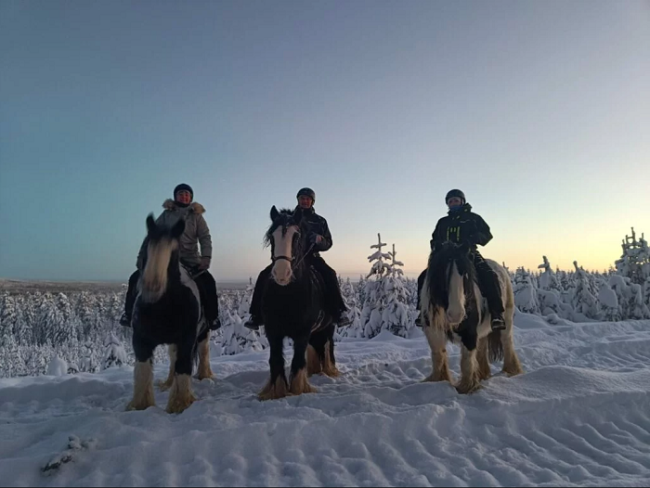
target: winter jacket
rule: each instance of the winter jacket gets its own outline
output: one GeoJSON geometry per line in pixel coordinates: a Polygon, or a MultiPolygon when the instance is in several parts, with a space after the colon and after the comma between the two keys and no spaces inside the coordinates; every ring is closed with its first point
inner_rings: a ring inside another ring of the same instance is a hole
{"type": "Polygon", "coordinates": [[[466,202],[459,210],[448,212],[448,216],[444,217],[439,220],[433,233],[430,243],[432,250],[446,241],[450,241],[456,243],[468,243],[472,249],[476,249],[477,245],[485,246],[493,237],[487,224],[478,214],[471,212],[472,206],[466,202]]]}
{"type": "MultiPolygon", "coordinates": [[[[194,202],[185,208],[178,206],[173,200],[169,199],[164,202],[163,207],[165,209],[155,222],[159,225],[172,226],[180,219],[185,219],[185,229],[179,241],[179,248],[180,258],[183,263],[191,266],[195,266],[199,265],[202,257],[212,258],[212,244],[210,232],[207,224],[203,216],[205,209],[201,204],[194,202]]],[[[142,269],[142,263],[143,257],[147,244],[147,239],[145,239],[139,252],[136,265],[138,269],[142,269]]]]}
{"type": "Polygon", "coordinates": [[[303,220],[307,221],[307,227],[311,238],[316,235],[321,235],[323,239],[320,244],[314,244],[315,255],[318,256],[318,252],[324,252],[330,249],[333,244],[332,237],[326,219],[318,215],[313,208],[307,209],[303,209],[298,206],[294,211],[294,213],[298,212],[302,212],[303,216],[303,220]]]}

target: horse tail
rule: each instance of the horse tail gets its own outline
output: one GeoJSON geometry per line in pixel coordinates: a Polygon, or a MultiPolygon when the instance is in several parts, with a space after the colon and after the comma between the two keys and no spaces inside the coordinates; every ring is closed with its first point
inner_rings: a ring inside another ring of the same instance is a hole
{"type": "Polygon", "coordinates": [[[501,330],[497,330],[491,332],[488,336],[489,361],[493,363],[504,359],[504,351],[502,342],[501,337],[501,330]]]}

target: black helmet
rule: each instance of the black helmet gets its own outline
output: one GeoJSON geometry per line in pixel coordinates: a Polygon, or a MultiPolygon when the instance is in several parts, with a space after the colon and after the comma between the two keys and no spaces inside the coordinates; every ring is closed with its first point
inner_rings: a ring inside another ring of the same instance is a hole
{"type": "Polygon", "coordinates": [[[449,199],[453,197],[457,197],[461,199],[463,204],[467,203],[466,202],[466,199],[464,194],[461,190],[457,189],[451,189],[447,194],[445,198],[445,203],[447,203],[449,199]]]}
{"type": "Polygon", "coordinates": [[[193,198],[193,189],[187,184],[183,183],[176,186],[173,193],[174,199],[176,198],[176,194],[181,191],[188,191],[192,196],[192,200],[193,198]]]}
{"type": "Polygon", "coordinates": [[[310,188],[305,187],[305,188],[300,189],[296,196],[297,200],[300,196],[307,196],[311,198],[313,203],[315,203],[315,192],[310,188]]]}

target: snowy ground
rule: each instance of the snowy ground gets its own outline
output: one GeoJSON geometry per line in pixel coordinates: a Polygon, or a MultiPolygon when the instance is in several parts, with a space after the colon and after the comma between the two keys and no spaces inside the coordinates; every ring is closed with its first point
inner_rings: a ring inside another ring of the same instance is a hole
{"type": "MultiPolygon", "coordinates": [[[[477,395],[461,396],[448,384],[419,383],[430,371],[429,349],[423,337],[408,340],[382,335],[373,340],[341,343],[336,351],[343,376],[334,380],[319,377],[312,380],[321,393],[262,403],[254,396],[265,382],[267,353],[218,358],[212,362],[218,380],[194,385],[200,400],[179,417],[164,413],[168,393],[156,393],[158,407],[142,412],[123,412],[131,394],[131,368],[117,369],[97,374],[0,380],[0,484],[12,486],[168,486],[172,485],[317,486],[541,485],[650,486],[650,321],[550,326],[537,317],[522,314],[517,317],[516,343],[526,374],[517,378],[493,377],[477,395]],[[74,435],[68,463],[43,475],[40,468],[68,449],[69,437],[74,435]]],[[[458,373],[457,349],[452,348],[452,368],[458,373]]],[[[157,379],[165,376],[165,364],[156,367],[157,379]]]]}

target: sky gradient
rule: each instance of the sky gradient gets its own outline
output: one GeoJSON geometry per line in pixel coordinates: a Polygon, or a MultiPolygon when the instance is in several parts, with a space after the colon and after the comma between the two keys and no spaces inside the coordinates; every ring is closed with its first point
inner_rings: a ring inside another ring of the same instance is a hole
{"type": "Polygon", "coordinates": [[[0,10],[0,277],[60,280],[126,280],[134,268],[148,212],[158,213],[177,182],[192,184],[212,232],[214,252],[211,270],[219,282],[249,278],[269,263],[269,251],[261,246],[271,206],[294,206],[297,189],[310,185],[317,193],[316,210],[328,220],[335,245],[324,257],[344,277],[369,271],[367,257],[379,231],[387,244],[395,243],[408,275],[415,276],[426,264],[430,236],[438,219],[445,214],[444,195],[450,188],[463,188],[474,209],[488,222],[495,237],[482,253],[511,267],[535,268],[546,254],[553,265],[567,270],[575,259],[587,269],[604,270],[621,255],[620,241],[632,226],[650,236],[650,1],[363,1],[297,2],[279,1],[107,2],[2,0],[0,10]]]}

